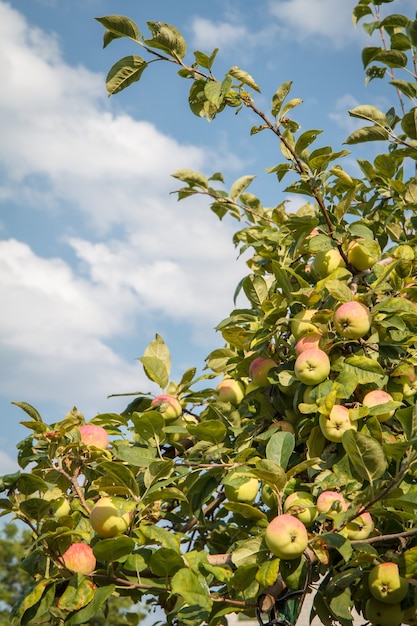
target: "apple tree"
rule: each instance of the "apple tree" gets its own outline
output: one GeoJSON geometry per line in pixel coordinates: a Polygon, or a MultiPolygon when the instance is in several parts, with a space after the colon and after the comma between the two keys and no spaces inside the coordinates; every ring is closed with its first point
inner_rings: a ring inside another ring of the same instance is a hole
{"type": "Polygon", "coordinates": [[[294,625],[306,595],[313,594],[311,620],[317,615],[323,625],[351,625],[355,610],[371,625],[417,624],[417,413],[415,406],[417,387],[417,180],[417,19],[387,10],[391,0],[360,0],[353,10],[354,23],[363,22],[367,34],[380,34],[380,45],[365,46],[362,55],[367,81],[383,80],[392,88],[393,104],[386,113],[372,104],[357,106],[348,113],[362,123],[337,150],[322,142],[319,129],[302,129],[293,114],[302,102],[288,81],[273,90],[268,114],[256,106],[257,82],[245,71],[235,65],[219,80],[213,72],[217,51],[189,53],[179,29],[163,22],[147,22],[145,36],[132,19],[117,15],[100,16],[106,46],[126,37],[142,53],[121,58],[109,71],[106,88],[111,96],[140,80],[143,73],[158,70],[154,60],[170,63],[189,84],[189,106],[194,115],[211,120],[231,108],[255,120],[250,134],[272,133],[281,151],[281,160],[267,169],[283,194],[282,203],[268,208],[249,189],[254,177],[246,174],[227,187],[220,172],[175,171],[178,200],[204,196],[218,219],[228,216],[240,223],[232,241],[248,257],[248,273],[235,289],[248,303],[217,324],[221,346],[209,354],[201,374],[192,366],[176,381],[171,380],[171,354],[161,335],[156,335],[139,360],[156,394],[134,392],[122,414],[99,414],[87,420],[76,407],[55,423],[46,423],[34,407],[24,402],[15,403],[25,412],[29,436],[18,445],[19,472],[1,477],[2,511],[26,524],[31,532],[31,548],[23,564],[34,583],[13,608],[13,624],[89,624],[99,608],[115,597],[152,603],[166,611],[166,624],[223,624],[231,611],[257,617],[261,624],[294,625]],[[362,150],[352,172],[343,167],[343,158],[359,144],[362,150]],[[286,193],[298,194],[305,202],[296,212],[284,201],[286,193]],[[380,147],[373,161],[363,157],[363,145],[380,147]]]}

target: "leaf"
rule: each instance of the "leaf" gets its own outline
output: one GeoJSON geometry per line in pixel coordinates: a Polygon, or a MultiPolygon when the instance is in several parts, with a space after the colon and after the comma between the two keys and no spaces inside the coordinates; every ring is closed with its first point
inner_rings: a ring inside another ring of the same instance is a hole
{"type": "Polygon", "coordinates": [[[210,596],[210,591],[204,576],[196,573],[187,568],[183,568],[174,574],[171,580],[171,593],[182,597],[189,607],[198,608],[198,613],[202,623],[208,620],[208,617],[212,607],[213,601],[210,596]]]}
{"type": "Polygon", "coordinates": [[[261,536],[258,536],[251,539],[240,542],[237,548],[232,552],[232,561],[235,566],[238,567],[244,564],[255,563],[262,563],[267,560],[269,553],[265,545],[261,536]]]}
{"type": "Polygon", "coordinates": [[[268,297],[268,286],[266,282],[263,277],[258,274],[249,274],[243,281],[242,285],[244,292],[248,299],[255,308],[259,308],[264,300],[268,297]]]}
{"type": "Polygon", "coordinates": [[[218,444],[224,441],[226,436],[227,432],[226,426],[221,422],[217,420],[208,420],[196,425],[189,425],[188,429],[191,435],[195,435],[199,440],[203,441],[207,441],[213,444],[218,444]]]}
{"type": "Polygon", "coordinates": [[[115,486],[122,486],[126,488],[128,492],[129,492],[136,496],[139,496],[139,487],[134,474],[128,466],[112,461],[104,461],[99,464],[99,469],[105,474],[106,478],[110,478],[115,486]]]}
{"type": "Polygon", "coordinates": [[[162,479],[167,478],[172,474],[174,467],[172,459],[159,460],[159,459],[151,463],[145,472],[144,477],[144,485],[148,488],[155,483],[162,479]]]}
{"type": "Polygon", "coordinates": [[[149,46],[154,48],[161,49],[172,57],[182,59],[186,53],[186,44],[185,40],[178,29],[171,25],[163,22],[147,22],[148,27],[152,35],[152,39],[148,39],[144,40],[144,43],[149,46]]]}
{"type": "Polygon", "coordinates": [[[213,81],[207,81],[204,88],[204,93],[208,101],[214,105],[218,110],[223,103],[225,98],[229,92],[232,85],[232,80],[230,77],[226,77],[223,82],[213,81]]]}
{"type": "Polygon", "coordinates": [[[113,445],[113,452],[115,457],[129,464],[138,467],[147,467],[155,458],[156,452],[156,448],[146,448],[141,446],[119,445],[113,445]]]}
{"type": "Polygon", "coordinates": [[[173,177],[182,181],[185,182],[192,187],[197,186],[206,189],[209,187],[209,182],[206,176],[198,172],[196,172],[190,169],[181,169],[172,174],[172,178],[173,177]]]}
{"type": "Polygon", "coordinates": [[[344,143],[349,144],[353,144],[362,143],[370,141],[384,141],[388,139],[389,135],[387,130],[383,128],[375,126],[367,126],[357,130],[350,134],[344,143]]]}
{"type": "Polygon", "coordinates": [[[49,579],[45,579],[32,586],[13,608],[11,614],[12,617],[19,620],[19,624],[21,623],[21,619],[26,611],[35,605],[41,598],[47,586],[53,581],[49,579]]]}
{"type": "Polygon", "coordinates": [[[374,480],[381,478],[386,470],[387,466],[387,461],[382,446],[373,438],[365,434],[357,432],[352,429],[350,429],[343,434],[342,444],[349,459],[352,475],[358,480],[362,482],[365,476],[372,486],[374,480]]]}
{"type": "Polygon", "coordinates": [[[278,464],[273,461],[265,459],[261,459],[256,465],[252,472],[256,477],[265,482],[276,487],[280,490],[284,488],[287,481],[287,477],[282,467],[278,464]]]}
{"type": "Polygon", "coordinates": [[[103,606],[106,601],[113,593],[116,587],[115,585],[106,585],[108,586],[98,587],[96,590],[92,601],[86,606],[72,615],[65,619],[65,624],[85,624],[90,622],[91,618],[95,616],[103,606]]]}
{"type": "Polygon", "coordinates": [[[376,124],[385,126],[386,122],[386,116],[381,110],[374,106],[370,105],[360,105],[348,111],[349,116],[374,122],[376,124]]]}
{"type": "Polygon", "coordinates": [[[316,138],[324,131],[318,130],[309,130],[304,132],[299,136],[295,145],[295,152],[299,155],[311,144],[316,140],[316,138]]]}
{"type": "Polygon", "coordinates": [[[233,202],[236,202],[241,194],[248,188],[251,183],[255,178],[255,175],[248,175],[240,178],[235,181],[232,186],[230,190],[230,197],[233,202]]]}
{"type": "Polygon", "coordinates": [[[292,453],[293,453],[295,446],[295,437],[290,433],[281,431],[272,435],[266,447],[266,456],[268,460],[273,461],[279,465],[285,470],[292,453]]]}
{"type": "Polygon", "coordinates": [[[353,300],[353,294],[347,285],[343,282],[338,280],[334,280],[330,279],[325,281],[325,287],[331,296],[340,302],[347,302],[353,300]]]}
{"type": "Polygon", "coordinates": [[[178,553],[178,552],[169,548],[160,548],[152,553],[149,565],[152,571],[156,576],[164,578],[171,576],[184,567],[184,560],[178,553]]]}
{"type": "Polygon", "coordinates": [[[20,408],[36,422],[43,422],[42,418],[38,412],[34,407],[27,403],[23,402],[12,402],[11,404],[18,406],[20,408]]]}
{"type": "Polygon", "coordinates": [[[69,612],[78,611],[92,601],[94,597],[96,589],[96,585],[90,580],[79,574],[72,576],[68,585],[59,599],[57,605],[60,610],[69,612]]]}
{"type": "Polygon", "coordinates": [[[285,99],[290,92],[292,85],[292,81],[290,81],[282,84],[278,89],[274,95],[272,99],[272,105],[271,112],[273,116],[277,116],[280,112],[283,103],[285,99]]]}
{"type": "Polygon", "coordinates": [[[111,562],[118,561],[119,559],[132,553],[135,547],[135,542],[132,538],[124,536],[115,537],[101,540],[94,545],[93,552],[99,562],[111,562]]]}
{"type": "Polygon", "coordinates": [[[237,79],[239,82],[248,86],[260,93],[260,89],[251,75],[247,72],[243,70],[236,66],[234,66],[229,70],[228,74],[233,77],[237,79]]]}
{"type": "Polygon", "coordinates": [[[378,362],[368,357],[353,355],[354,356],[347,357],[344,362],[343,371],[350,372],[357,382],[361,384],[367,384],[372,382],[381,383],[385,380],[386,374],[384,370],[378,362]]]}
{"type": "Polygon", "coordinates": [[[107,75],[106,80],[106,87],[109,95],[113,95],[120,92],[135,82],[139,81],[143,72],[148,65],[142,57],[130,55],[121,59],[112,66],[107,75]]]}
{"type": "Polygon", "coordinates": [[[133,20],[121,15],[110,15],[101,17],[95,19],[105,27],[109,33],[105,33],[104,38],[104,48],[114,39],[122,37],[127,37],[138,41],[140,34],[137,25],[133,20]],[[108,35],[111,34],[111,37],[108,35]]]}

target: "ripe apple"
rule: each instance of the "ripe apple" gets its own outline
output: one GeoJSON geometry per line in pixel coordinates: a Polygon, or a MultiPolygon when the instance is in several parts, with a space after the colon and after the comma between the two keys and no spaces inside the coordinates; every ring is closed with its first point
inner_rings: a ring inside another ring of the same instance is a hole
{"type": "Polygon", "coordinates": [[[374,626],[401,626],[404,614],[402,609],[400,603],[389,605],[383,602],[381,602],[372,597],[367,600],[365,607],[364,616],[374,626]]]}
{"type": "MultiPolygon", "coordinates": [[[[369,392],[365,395],[362,402],[363,406],[370,408],[386,404],[393,401],[393,397],[388,393],[383,390],[377,389],[369,392]]],[[[381,414],[377,414],[376,416],[380,422],[384,422],[390,419],[395,413],[395,409],[381,414]]]]}
{"type": "Polygon", "coordinates": [[[314,258],[311,265],[311,269],[315,276],[321,279],[326,277],[339,267],[345,267],[345,263],[338,249],[336,248],[331,248],[328,250],[319,251],[314,258]]]}
{"type": "Polygon", "coordinates": [[[346,511],[348,505],[345,500],[341,493],[329,490],[325,490],[317,497],[316,505],[318,513],[323,514],[327,517],[331,519],[335,517],[338,513],[346,511]]]}
{"type": "Polygon", "coordinates": [[[254,384],[260,387],[264,387],[269,385],[268,376],[269,372],[272,368],[278,366],[276,362],[269,358],[257,357],[250,363],[249,368],[249,376],[254,384]]]}
{"type": "Polygon", "coordinates": [[[181,416],[182,412],[182,408],[180,403],[176,397],[168,394],[162,394],[157,396],[153,399],[151,403],[151,407],[156,407],[160,409],[161,414],[167,422],[173,421],[177,419],[181,416]]]}
{"type": "Polygon", "coordinates": [[[316,518],[318,513],[312,494],[302,491],[292,492],[285,500],[284,505],[284,513],[288,513],[296,517],[308,527],[312,525],[316,518]]]}
{"type": "Polygon", "coordinates": [[[82,543],[73,543],[64,553],[62,556],[63,561],[67,569],[73,572],[87,575],[91,574],[96,568],[96,559],[92,549],[88,544],[82,543]]]}
{"type": "Polygon", "coordinates": [[[234,471],[233,476],[241,483],[237,486],[229,484],[225,484],[224,488],[227,499],[232,502],[240,502],[250,504],[254,503],[259,487],[259,482],[256,478],[251,476],[244,472],[234,471]]]}
{"type": "Polygon", "coordinates": [[[369,589],[372,595],[377,600],[389,604],[396,604],[401,602],[407,594],[409,585],[408,580],[400,575],[399,568],[397,564],[393,562],[383,562],[373,567],[369,573],[368,582],[369,589]]]}
{"type": "Polygon", "coordinates": [[[296,354],[298,355],[302,352],[308,349],[320,349],[320,341],[322,337],[322,333],[314,332],[305,335],[300,338],[297,342],[294,347],[296,354]]]}
{"type": "Polygon", "coordinates": [[[294,367],[294,373],[298,380],[307,385],[316,385],[318,384],[327,378],[330,372],[330,362],[329,358],[325,352],[319,349],[310,349],[302,352],[296,359],[294,367]]]}
{"type": "Polygon", "coordinates": [[[293,318],[291,322],[291,331],[294,337],[295,341],[297,341],[305,335],[312,333],[322,333],[326,332],[327,328],[326,324],[310,321],[318,311],[315,309],[307,309],[297,313],[293,318]]]}
{"type": "Polygon", "coordinates": [[[365,512],[350,522],[341,530],[341,534],[352,540],[360,540],[367,539],[374,530],[374,524],[373,520],[371,516],[368,512],[365,512]]]}
{"type": "Polygon", "coordinates": [[[298,518],[292,515],[284,513],[275,517],[268,525],[265,532],[265,541],[270,551],[279,558],[284,559],[295,559],[299,557],[307,547],[308,543],[308,535],[306,527],[298,518]]]}
{"type": "Polygon", "coordinates": [[[347,257],[350,264],[358,271],[364,271],[371,268],[380,258],[380,254],[375,254],[375,253],[379,246],[375,241],[370,242],[363,238],[359,238],[350,242],[347,251],[347,257]]]}
{"type": "Polygon", "coordinates": [[[323,435],[328,441],[338,443],[342,441],[343,435],[347,430],[352,429],[357,430],[356,422],[351,420],[349,416],[349,411],[344,405],[334,405],[331,410],[330,414],[328,416],[320,415],[319,420],[319,425],[323,435]]]}
{"type": "Polygon", "coordinates": [[[237,406],[242,400],[244,396],[244,388],[242,384],[238,381],[234,379],[230,378],[225,378],[217,385],[218,399],[224,402],[229,402],[237,406]]]}
{"type": "Polygon", "coordinates": [[[348,301],[338,307],[334,315],[334,325],[338,333],[343,337],[350,339],[357,339],[363,337],[369,332],[371,324],[371,318],[369,309],[361,303],[356,301],[348,301]]]}
{"type": "Polygon", "coordinates": [[[90,513],[90,523],[96,533],[102,537],[106,538],[110,538],[124,533],[128,530],[133,517],[133,514],[127,501],[119,497],[109,497],[105,496],[100,498],[94,505],[90,513]]]}
{"type": "Polygon", "coordinates": [[[92,446],[101,449],[107,449],[109,443],[109,439],[107,431],[101,426],[92,424],[87,424],[79,427],[80,438],[82,443],[87,446],[92,446]]]}

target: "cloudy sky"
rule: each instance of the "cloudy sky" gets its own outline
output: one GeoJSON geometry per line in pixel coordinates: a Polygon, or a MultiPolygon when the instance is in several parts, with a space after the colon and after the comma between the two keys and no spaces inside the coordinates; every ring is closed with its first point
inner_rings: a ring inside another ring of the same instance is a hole
{"type": "MultiPolygon", "coordinates": [[[[361,47],[369,43],[360,26],[354,30],[350,14],[355,0],[215,0],[204,3],[163,0],[25,0],[0,1],[0,373],[0,474],[15,468],[15,444],[27,434],[18,422],[25,417],[11,402],[23,400],[36,406],[48,423],[58,420],[75,404],[89,419],[99,412],[120,410],[126,403],[106,397],[113,392],[156,391],[144,378],[137,359],[157,332],[163,337],[173,353],[173,380],[193,364],[201,371],[206,354],[223,344],[212,328],[232,310],[234,287],[246,271],[243,259],[238,260],[231,239],[235,223],[218,221],[201,199],[177,203],[171,192],[177,187],[171,173],[185,166],[209,174],[222,169],[229,185],[242,174],[257,174],[253,189],[266,205],[277,204],[288,196],[265,169],[279,162],[278,144],[264,133],[250,138],[249,129],[258,121],[247,111],[227,113],[210,124],[193,116],[186,107],[187,82],[178,78],[169,64],[153,63],[139,84],[109,99],[105,89],[105,75],[113,63],[124,55],[140,53],[130,42],[117,41],[102,50],[103,27],[93,18],[117,12],[132,17],[146,34],[146,21],[164,21],[176,25],[186,37],[190,51],[219,49],[217,76],[236,64],[251,72],[262,89],[257,105],[267,111],[271,96],[283,81],[294,80],[293,94],[305,102],[294,115],[304,128],[324,129],[323,144],[338,149],[353,127],[346,110],[362,102],[388,106],[382,84],[365,85],[360,56],[361,47]]],[[[412,7],[414,0],[399,0],[395,12],[412,7]]]]}

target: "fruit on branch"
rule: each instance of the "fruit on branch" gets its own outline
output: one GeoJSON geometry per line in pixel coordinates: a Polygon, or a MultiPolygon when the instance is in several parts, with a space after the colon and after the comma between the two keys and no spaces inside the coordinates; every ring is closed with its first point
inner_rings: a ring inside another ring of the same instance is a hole
{"type": "Polygon", "coordinates": [[[59,488],[55,488],[39,494],[43,499],[50,502],[49,515],[54,517],[58,519],[65,516],[70,514],[70,505],[67,499],[63,493],[59,488]]]}
{"type": "Polygon", "coordinates": [[[356,422],[351,420],[349,416],[349,411],[344,405],[334,405],[331,410],[330,414],[328,416],[320,415],[319,420],[319,425],[323,435],[327,440],[335,443],[339,443],[342,441],[343,435],[346,431],[352,429],[357,430],[356,422]]]}
{"type": "Polygon", "coordinates": [[[373,567],[370,572],[368,578],[368,582],[369,590],[374,598],[379,601],[388,604],[396,604],[401,602],[407,594],[409,585],[408,580],[400,575],[399,568],[397,564],[393,562],[383,562],[373,567]]]}
{"type": "Polygon", "coordinates": [[[238,381],[234,379],[230,378],[225,378],[217,385],[216,389],[218,393],[218,400],[225,402],[230,402],[231,404],[238,405],[242,400],[244,396],[244,388],[242,384],[238,381]]]}
{"type": "Polygon", "coordinates": [[[122,498],[118,497],[113,497],[103,496],[94,505],[90,513],[90,522],[92,527],[97,534],[104,538],[110,538],[124,533],[129,529],[133,516],[131,504],[122,498]]]}
{"type": "Polygon", "coordinates": [[[311,321],[314,316],[319,312],[315,309],[307,309],[297,313],[293,318],[291,322],[291,331],[294,337],[295,341],[297,341],[307,334],[314,333],[325,333],[327,329],[327,325],[320,322],[311,321]]]}
{"type": "MultiPolygon", "coordinates": [[[[362,401],[363,406],[370,408],[381,406],[390,402],[393,402],[393,397],[388,392],[379,389],[375,389],[367,393],[364,397],[362,401]]],[[[393,409],[383,413],[376,414],[376,416],[380,422],[384,422],[390,419],[395,413],[395,409],[393,409]]]]}
{"type": "Polygon", "coordinates": [[[338,307],[334,315],[334,325],[338,333],[343,337],[350,339],[357,339],[363,337],[369,332],[371,325],[371,317],[369,309],[361,303],[356,301],[348,301],[338,307]]]}
{"type": "Polygon", "coordinates": [[[63,561],[67,569],[75,573],[86,575],[93,573],[96,567],[96,559],[92,549],[88,544],[82,543],[73,543],[64,553],[62,556],[63,561]]]}
{"type": "Polygon", "coordinates": [[[330,360],[326,353],[320,349],[311,349],[303,351],[297,358],[294,365],[294,371],[295,375],[299,381],[307,385],[316,385],[318,384],[327,378],[330,372],[330,360]]]}
{"type": "Polygon", "coordinates": [[[273,422],[269,427],[269,429],[278,428],[282,431],[285,432],[289,432],[293,434],[295,434],[295,429],[292,423],[286,420],[280,420],[273,422]]]}
{"type": "Polygon", "coordinates": [[[157,396],[153,399],[151,403],[151,407],[159,408],[160,411],[165,420],[170,421],[176,420],[181,416],[182,412],[182,408],[180,403],[178,399],[174,396],[167,394],[162,394],[157,396]]]}
{"type": "Polygon", "coordinates": [[[331,248],[328,250],[323,250],[318,252],[313,259],[311,266],[312,271],[315,276],[321,279],[325,278],[338,268],[342,268],[346,266],[342,256],[337,248],[331,248]]]}
{"type": "Polygon", "coordinates": [[[109,439],[107,431],[101,426],[93,424],[87,424],[79,427],[80,438],[82,443],[88,447],[91,446],[101,449],[107,449],[109,443],[109,439]]]}
{"type": "Polygon", "coordinates": [[[284,502],[284,513],[288,513],[296,517],[308,527],[312,525],[317,516],[318,512],[312,494],[308,492],[298,491],[289,495],[284,502]]]}
{"type": "Polygon", "coordinates": [[[340,532],[350,540],[361,540],[366,539],[370,536],[374,529],[374,523],[372,517],[369,512],[364,512],[353,520],[348,523],[340,532]]]}
{"type": "Polygon", "coordinates": [[[253,503],[257,495],[259,487],[259,482],[255,477],[251,476],[244,472],[235,471],[231,475],[239,482],[235,484],[225,484],[224,488],[227,499],[232,502],[239,502],[249,504],[253,503]]]}
{"type": "Polygon", "coordinates": [[[254,384],[260,387],[264,387],[269,385],[268,376],[269,372],[272,368],[278,366],[276,362],[269,358],[257,357],[250,363],[249,368],[249,376],[254,384]]]}
{"type": "Polygon", "coordinates": [[[278,504],[278,500],[276,492],[269,485],[265,483],[261,489],[261,498],[265,505],[272,509],[277,509],[278,504]]]}
{"type": "Polygon", "coordinates": [[[388,605],[375,599],[372,597],[367,600],[365,607],[364,616],[374,626],[401,626],[404,614],[399,603],[388,605]]]}
{"type": "Polygon", "coordinates": [[[320,341],[322,337],[322,333],[314,332],[313,333],[309,333],[300,338],[295,345],[294,348],[297,355],[301,354],[304,351],[310,349],[320,349],[320,341]]]}
{"type": "Polygon", "coordinates": [[[402,377],[398,377],[398,383],[402,385],[402,392],[404,397],[406,398],[410,398],[416,394],[417,390],[417,380],[413,380],[405,376],[400,376],[402,377]]]}
{"type": "Polygon", "coordinates": [[[265,532],[265,541],[270,551],[276,556],[282,559],[296,559],[302,554],[307,547],[308,543],[308,535],[306,527],[298,518],[292,515],[284,513],[275,517],[268,525],[265,532]]]}
{"type": "Polygon", "coordinates": [[[380,258],[380,252],[376,255],[376,251],[379,247],[377,242],[367,240],[363,238],[359,238],[350,242],[347,251],[347,258],[350,264],[358,271],[364,271],[371,268],[380,258]]]}
{"type": "Polygon", "coordinates": [[[349,507],[341,493],[329,490],[325,490],[318,497],[316,503],[317,510],[319,514],[324,514],[327,518],[332,519],[339,513],[346,511],[346,509],[349,507]]]}

